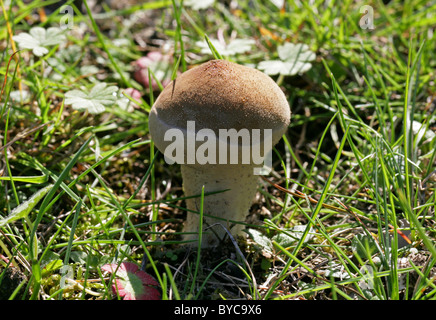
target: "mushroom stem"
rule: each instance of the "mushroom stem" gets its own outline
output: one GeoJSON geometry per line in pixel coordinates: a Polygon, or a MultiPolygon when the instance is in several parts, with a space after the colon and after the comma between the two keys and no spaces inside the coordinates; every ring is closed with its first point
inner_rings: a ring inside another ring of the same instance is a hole
{"type": "MultiPolygon", "coordinates": [[[[240,234],[243,228],[243,224],[234,224],[235,220],[243,223],[248,212],[257,189],[257,182],[258,176],[253,174],[253,165],[189,165],[183,164],[181,168],[184,192],[187,197],[200,195],[203,187],[205,193],[219,191],[228,190],[217,194],[205,195],[203,202],[203,223],[205,231],[203,238],[202,246],[208,247],[219,243],[226,235],[226,231],[222,228],[213,228],[207,229],[211,225],[219,223],[228,229],[234,235],[240,234]],[[207,216],[214,216],[215,218],[207,216]]],[[[186,240],[193,240],[198,238],[197,234],[198,232],[200,216],[192,212],[188,212],[187,218],[184,231],[191,233],[184,236],[186,240]]],[[[188,210],[198,212],[200,211],[201,197],[186,199],[188,210]]]]}

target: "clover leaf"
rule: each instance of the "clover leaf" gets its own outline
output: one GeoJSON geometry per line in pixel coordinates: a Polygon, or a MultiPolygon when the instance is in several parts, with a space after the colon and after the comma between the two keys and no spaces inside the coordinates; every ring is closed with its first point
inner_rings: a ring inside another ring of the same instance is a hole
{"type": "MultiPolygon", "coordinates": [[[[215,49],[223,56],[230,56],[247,52],[247,51],[251,50],[252,45],[254,45],[255,41],[251,39],[236,39],[232,40],[227,44],[223,44],[222,42],[215,39],[209,39],[215,49]]],[[[201,53],[206,54],[210,54],[211,52],[209,47],[206,41],[199,41],[196,43],[201,49],[201,53]]]]}
{"type": "Polygon", "coordinates": [[[24,32],[17,35],[13,37],[13,40],[17,42],[20,48],[27,49],[32,49],[33,53],[37,56],[42,56],[48,53],[50,51],[45,47],[53,46],[62,43],[66,38],[63,30],[59,28],[55,27],[51,27],[47,29],[40,27],[34,27],[30,29],[29,33],[24,32]]]}
{"type": "MultiPolygon", "coordinates": [[[[271,238],[283,247],[287,248],[293,245],[300,240],[304,233],[306,228],[306,225],[297,225],[291,228],[283,230],[287,232],[283,233],[279,233],[271,238]]],[[[314,234],[314,229],[310,228],[308,233],[304,240],[304,244],[305,243],[309,241],[313,238],[314,234]]]]}
{"type": "Polygon", "coordinates": [[[315,60],[316,56],[314,52],[310,51],[308,46],[304,44],[285,43],[284,45],[278,47],[278,53],[280,60],[263,61],[258,65],[258,69],[263,70],[266,74],[271,75],[281,74],[282,75],[290,75],[301,74],[307,72],[312,66],[311,61],[315,60]]]}
{"type": "Polygon", "coordinates": [[[210,7],[214,4],[215,0],[204,0],[200,1],[196,0],[185,0],[183,3],[184,6],[186,6],[190,7],[195,10],[204,9],[206,9],[210,7]]]}
{"type": "Polygon", "coordinates": [[[255,229],[251,229],[246,230],[247,234],[253,239],[257,247],[258,247],[265,253],[272,253],[274,249],[272,248],[274,247],[272,241],[265,235],[259,231],[255,229]]]}
{"type": "Polygon", "coordinates": [[[105,83],[97,83],[89,92],[85,92],[78,90],[71,90],[65,93],[65,104],[72,105],[73,109],[81,111],[86,110],[92,114],[96,114],[101,113],[105,111],[105,106],[113,105],[117,99],[115,93],[119,88],[116,86],[109,86],[105,83]]]}

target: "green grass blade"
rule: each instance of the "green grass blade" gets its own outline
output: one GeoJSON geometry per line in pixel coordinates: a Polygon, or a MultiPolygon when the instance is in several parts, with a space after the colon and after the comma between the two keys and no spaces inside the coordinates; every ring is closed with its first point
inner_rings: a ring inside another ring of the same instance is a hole
{"type": "Polygon", "coordinates": [[[122,81],[126,87],[133,87],[124,74],[108,49],[102,34],[99,29],[99,28],[96,23],[91,11],[86,0],[83,0],[86,10],[91,22],[92,26],[103,49],[106,53],[110,61],[112,66],[116,71],[120,77],[122,81]]]}
{"type": "MultiPolygon", "coordinates": [[[[75,165],[79,158],[81,154],[86,148],[92,138],[92,135],[81,147],[59,176],[58,179],[54,184],[48,193],[45,197],[39,209],[38,215],[33,223],[33,227],[31,231],[29,245],[32,249],[36,244],[33,240],[35,236],[37,228],[47,210],[47,208],[51,200],[63,181],[68,175],[73,166],[75,165]]],[[[33,250],[30,250],[31,253],[30,258],[32,265],[32,269],[34,273],[34,282],[33,293],[31,299],[36,299],[39,293],[39,287],[41,279],[40,276],[40,266],[37,257],[34,255],[33,250]]]]}
{"type": "Polygon", "coordinates": [[[205,33],[204,38],[205,40],[211,51],[211,52],[215,59],[223,60],[224,59],[218,51],[214,46],[207,35],[205,33]]]}
{"type": "MultiPolygon", "coordinates": [[[[82,205],[82,201],[81,200],[76,204],[76,208],[73,220],[73,223],[70,232],[67,249],[65,255],[65,257],[63,263],[63,267],[70,267],[69,262],[72,246],[73,241],[75,236],[75,232],[77,225],[78,219],[82,205]]],[[[62,292],[63,294],[62,290],[59,294],[59,300],[63,299],[62,298],[62,292]]],[[[61,289],[64,289],[62,288],[65,283],[61,283],[61,289]]]]}
{"type": "Polygon", "coordinates": [[[0,220],[0,227],[6,224],[22,218],[26,218],[38,203],[47,193],[54,185],[48,185],[38,191],[34,194],[26,201],[22,203],[12,210],[12,212],[6,217],[0,220]]]}

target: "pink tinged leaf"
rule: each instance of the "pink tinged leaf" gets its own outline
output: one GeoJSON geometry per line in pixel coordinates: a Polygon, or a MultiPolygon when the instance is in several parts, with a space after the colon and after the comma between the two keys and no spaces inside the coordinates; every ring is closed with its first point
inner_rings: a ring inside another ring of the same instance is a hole
{"type": "Polygon", "coordinates": [[[122,280],[118,279],[116,279],[114,284],[112,286],[112,290],[114,294],[117,294],[117,290],[119,295],[119,296],[125,299],[126,300],[132,300],[126,298],[126,295],[129,295],[128,291],[124,290],[125,284],[122,280]]]}
{"type": "MultiPolygon", "coordinates": [[[[145,57],[142,57],[135,61],[133,64],[135,68],[134,75],[135,80],[141,84],[146,88],[150,87],[149,86],[149,79],[148,68],[151,68],[155,75],[160,81],[163,87],[166,87],[171,81],[171,72],[172,68],[171,59],[169,55],[164,55],[157,51],[153,51],[148,53],[145,57]]],[[[152,90],[158,90],[159,86],[153,76],[152,79],[152,90]]]]}
{"type": "Polygon", "coordinates": [[[108,264],[103,266],[101,270],[111,273],[116,272],[117,277],[116,282],[112,287],[114,293],[118,292],[119,296],[124,298],[124,300],[156,300],[160,299],[160,291],[153,287],[158,285],[157,281],[151,276],[138,268],[136,264],[129,262],[122,262],[119,267],[115,264],[108,264]]]}
{"type": "Polygon", "coordinates": [[[138,300],[160,300],[161,298],[161,296],[160,291],[153,287],[147,286],[146,285],[144,293],[140,296],[139,295],[138,300]]]}
{"type": "Polygon", "coordinates": [[[150,275],[143,271],[140,271],[136,273],[136,274],[144,284],[148,285],[152,285],[157,286],[158,284],[156,280],[150,275]]]}
{"type": "Polygon", "coordinates": [[[131,272],[132,273],[138,272],[139,268],[135,263],[129,262],[122,262],[118,271],[117,274],[117,276],[119,271],[127,273],[131,272]]]}
{"type": "Polygon", "coordinates": [[[140,100],[142,95],[141,94],[139,91],[133,88],[128,88],[124,90],[125,94],[133,98],[134,99],[139,101],[140,100]]]}
{"type": "Polygon", "coordinates": [[[104,271],[111,273],[115,272],[115,271],[117,267],[117,265],[115,264],[106,264],[101,267],[101,270],[104,271]]]}

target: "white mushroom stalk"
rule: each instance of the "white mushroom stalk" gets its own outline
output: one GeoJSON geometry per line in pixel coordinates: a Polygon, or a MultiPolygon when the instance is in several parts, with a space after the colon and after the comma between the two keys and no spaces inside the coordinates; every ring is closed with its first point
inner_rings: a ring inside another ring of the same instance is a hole
{"type": "MultiPolygon", "coordinates": [[[[264,163],[270,162],[271,150],[285,132],[290,122],[290,109],[285,95],[271,78],[258,70],[222,60],[212,60],[182,74],[163,90],[150,111],[149,127],[152,138],[158,149],[164,153],[166,162],[170,164],[176,162],[181,165],[184,194],[188,197],[201,195],[203,185],[205,193],[227,190],[227,191],[205,196],[203,204],[204,219],[202,224],[206,228],[219,222],[234,235],[241,234],[242,226],[256,192],[258,176],[264,163]]],[[[186,200],[188,212],[184,228],[186,241],[198,239],[199,215],[191,212],[200,212],[200,197],[194,197],[186,200]]],[[[216,246],[226,235],[225,228],[213,227],[204,231],[202,246],[216,246]]]]}

